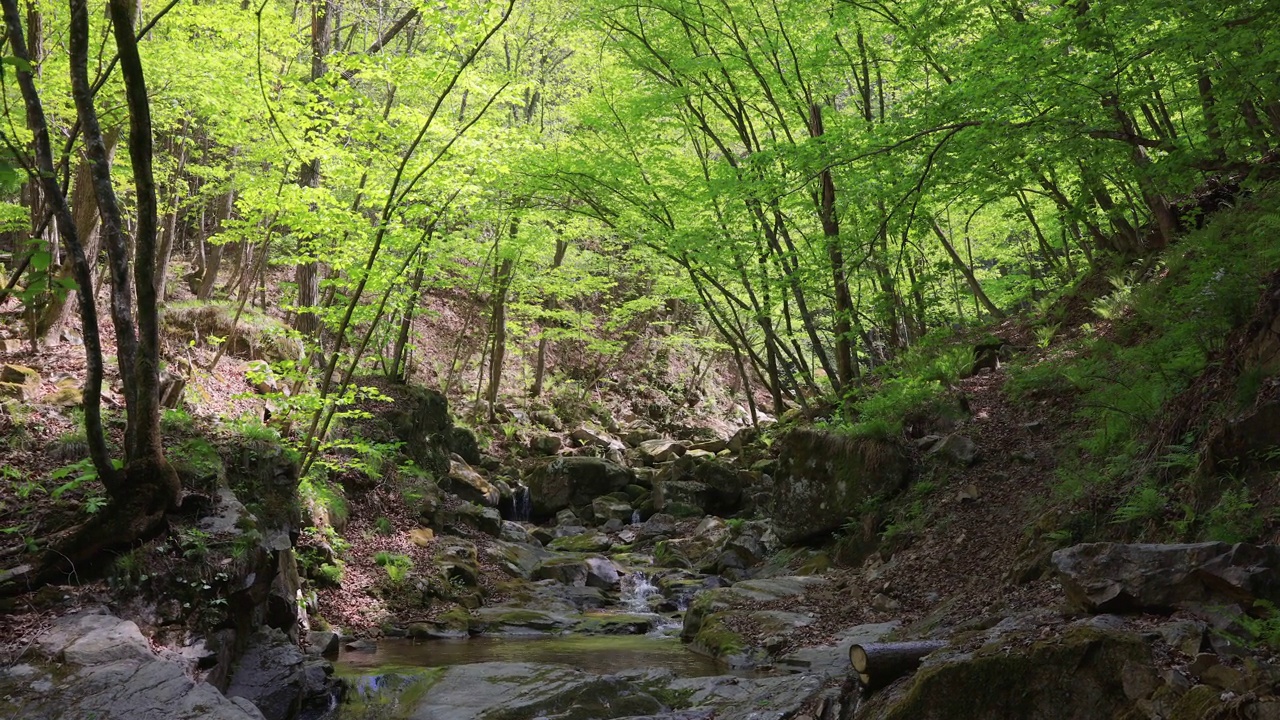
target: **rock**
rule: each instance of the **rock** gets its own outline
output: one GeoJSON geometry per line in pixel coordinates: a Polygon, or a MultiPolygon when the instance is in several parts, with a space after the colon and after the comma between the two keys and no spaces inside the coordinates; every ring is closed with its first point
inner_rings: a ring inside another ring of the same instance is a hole
{"type": "Polygon", "coordinates": [[[419,547],[429,547],[433,542],[435,538],[434,531],[429,528],[414,528],[409,531],[410,540],[415,545],[419,547]]]}
{"type": "Polygon", "coordinates": [[[533,635],[562,632],[571,628],[574,623],[568,618],[544,611],[498,606],[477,609],[473,612],[469,628],[471,632],[490,635],[533,635]]]}
{"type": "Polygon", "coordinates": [[[581,445],[600,448],[606,450],[615,450],[620,452],[625,450],[625,445],[619,440],[600,427],[586,422],[573,431],[570,436],[581,445]]]}
{"type": "Polygon", "coordinates": [[[708,512],[704,505],[710,501],[711,488],[701,483],[660,478],[654,482],[653,504],[655,511],[686,517],[699,516],[708,512]]]}
{"type": "Polygon", "coordinates": [[[714,455],[728,449],[728,442],[722,439],[714,439],[691,444],[688,449],[691,451],[706,452],[714,455]]]}
{"type": "Polygon", "coordinates": [[[554,413],[547,410],[534,410],[531,415],[532,420],[551,430],[558,432],[563,429],[563,425],[559,418],[554,413]]]}
{"type": "Polygon", "coordinates": [[[558,453],[563,446],[563,442],[560,436],[552,434],[537,434],[532,437],[529,442],[529,447],[532,452],[544,455],[554,455],[558,453]]]}
{"type": "Polygon", "coordinates": [[[696,507],[708,514],[726,517],[736,514],[742,507],[744,496],[742,480],[736,471],[713,459],[686,454],[664,469],[654,480],[654,506],[657,510],[670,512],[666,508],[671,503],[696,507]]]}
{"type": "Polygon", "coordinates": [[[941,438],[927,450],[927,455],[934,455],[942,457],[956,464],[967,467],[974,464],[979,456],[979,451],[975,442],[967,437],[953,433],[941,438]]]}
{"type": "Polygon", "coordinates": [[[153,656],[148,643],[135,623],[106,614],[89,613],[66,616],[57,620],[52,628],[38,639],[37,648],[50,659],[82,666],[98,665],[120,660],[151,660],[153,656]]]}
{"type": "Polygon", "coordinates": [[[438,510],[433,516],[431,524],[436,529],[443,533],[457,533],[460,527],[467,527],[497,538],[501,534],[503,521],[497,509],[492,507],[485,507],[464,501],[455,507],[445,507],[438,510]]]}
{"type": "Polygon", "coordinates": [[[901,603],[894,599],[883,593],[878,593],[872,598],[871,607],[876,610],[883,613],[891,613],[896,612],[901,609],[901,603]]]}
{"type": "Polygon", "coordinates": [[[308,646],[308,652],[317,655],[336,655],[340,648],[341,637],[338,633],[331,631],[312,631],[307,634],[308,646]]]}
{"type": "Polygon", "coordinates": [[[726,443],[726,448],[735,453],[740,453],[759,436],[759,431],[756,427],[750,426],[739,428],[726,443]]]}
{"type": "Polygon", "coordinates": [[[283,632],[276,630],[256,632],[251,638],[232,675],[227,692],[228,697],[241,697],[253,703],[267,720],[291,720],[304,708],[326,709],[330,705],[336,686],[329,678],[333,668],[327,662],[308,660],[283,632]]]}
{"type": "Polygon", "coordinates": [[[837,530],[852,518],[857,518],[865,502],[872,497],[890,498],[904,487],[908,476],[908,459],[900,447],[886,441],[855,438],[814,430],[795,430],[783,438],[777,474],[774,478],[772,502],[768,512],[779,540],[787,545],[823,536],[837,530]]]}
{"type": "Polygon", "coordinates": [[[43,404],[62,408],[78,406],[82,404],[83,393],[78,381],[72,378],[67,378],[57,382],[54,390],[42,397],[40,401],[43,404]]]}
{"type": "Polygon", "coordinates": [[[1052,718],[1066,720],[1092,720],[1096,718],[1148,717],[1127,694],[1124,678],[1151,671],[1152,666],[1149,648],[1135,635],[1079,628],[1061,637],[1037,642],[994,641],[974,652],[940,651],[929,657],[911,679],[873,696],[859,711],[859,716],[884,720],[951,720],[955,718],[982,718],[986,720],[1021,720],[1025,718],[1052,718]]]}
{"type": "Polygon", "coordinates": [[[617,566],[611,560],[601,557],[591,557],[586,559],[587,575],[585,582],[587,586],[609,590],[616,588],[620,585],[620,577],[617,566]]]}
{"type": "Polygon", "coordinates": [[[453,459],[450,464],[450,469],[444,489],[455,494],[464,501],[494,507],[498,505],[501,496],[497,488],[465,462],[459,459],[453,459]]]}
{"type": "Polygon", "coordinates": [[[645,464],[652,465],[671,461],[683,455],[687,449],[684,444],[670,439],[655,439],[642,442],[636,447],[636,454],[645,464]]]}
{"type": "Polygon", "coordinates": [[[668,514],[658,513],[649,517],[639,528],[637,532],[637,540],[643,540],[673,536],[677,530],[676,519],[668,514]]]}
{"type": "Polygon", "coordinates": [[[478,441],[474,432],[469,428],[454,426],[446,433],[446,444],[449,451],[459,456],[463,462],[472,465],[480,465],[481,457],[478,441]]]}
{"type": "MultiPolygon", "coordinates": [[[[626,526],[624,522],[615,517],[614,518],[610,518],[600,526],[603,531],[610,533],[616,533],[622,530],[626,526]]],[[[624,540],[623,542],[629,542],[624,540]]]]}
{"type": "Polygon", "coordinates": [[[1053,552],[1052,563],[1070,602],[1076,607],[1087,612],[1163,612],[1188,605],[1237,603],[1250,608],[1258,600],[1280,603],[1280,547],[1208,542],[1170,545],[1101,543],[1083,544],[1053,552]]]}
{"type": "Polygon", "coordinates": [[[589,572],[586,562],[582,559],[575,557],[554,556],[545,560],[536,568],[533,574],[533,580],[551,580],[566,585],[585,586],[589,572]]]}
{"type": "Polygon", "coordinates": [[[651,428],[642,426],[628,430],[623,436],[624,443],[633,448],[637,448],[644,442],[661,439],[661,434],[651,428]]]}
{"type": "Polygon", "coordinates": [[[611,519],[615,519],[623,523],[629,522],[634,511],[630,504],[608,496],[602,496],[592,501],[592,514],[596,523],[603,523],[611,519]]]}
{"type": "Polygon", "coordinates": [[[564,527],[568,527],[581,526],[581,521],[575,512],[570,509],[565,509],[555,513],[555,521],[557,526],[564,527]]]}
{"type": "Polygon", "coordinates": [[[550,555],[539,548],[523,543],[498,541],[486,547],[486,557],[510,575],[524,579],[531,579],[542,560],[550,555]]]}
{"type": "Polygon", "coordinates": [[[547,518],[563,508],[588,506],[596,497],[620,491],[636,480],[634,474],[624,467],[598,458],[586,457],[559,457],[535,468],[527,478],[535,517],[547,518]]]}
{"type": "Polygon", "coordinates": [[[13,364],[5,364],[0,367],[0,397],[12,398],[24,402],[34,401],[39,392],[42,381],[40,374],[30,367],[13,364]]]}
{"type": "Polygon", "coordinates": [[[597,533],[584,533],[555,538],[547,545],[550,549],[568,552],[590,553],[595,552],[604,552],[612,546],[611,540],[605,535],[597,533]]]}
{"type": "Polygon", "coordinates": [[[484,719],[556,717],[570,719],[611,718],[652,716],[667,709],[663,704],[631,683],[613,676],[598,676],[563,666],[526,663],[477,663],[448,667],[430,686],[409,716],[410,720],[480,720],[484,719]]]}
{"type": "Polygon", "coordinates": [[[499,535],[499,539],[507,542],[534,545],[541,545],[542,543],[537,540],[523,524],[513,521],[503,520],[499,535]]]}

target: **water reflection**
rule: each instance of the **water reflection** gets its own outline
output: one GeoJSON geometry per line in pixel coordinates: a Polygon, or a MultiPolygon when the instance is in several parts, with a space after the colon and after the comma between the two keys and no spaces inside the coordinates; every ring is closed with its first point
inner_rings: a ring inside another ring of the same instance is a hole
{"type": "Polygon", "coordinates": [[[724,673],[713,660],[689,651],[677,639],[642,636],[571,636],[544,638],[479,638],[414,642],[409,640],[387,639],[380,642],[376,652],[343,652],[337,662],[338,668],[359,675],[371,669],[425,667],[437,667],[495,661],[516,662],[556,663],[599,674],[611,674],[634,669],[664,668],[672,670],[677,676],[692,677],[714,676],[724,673]]]}

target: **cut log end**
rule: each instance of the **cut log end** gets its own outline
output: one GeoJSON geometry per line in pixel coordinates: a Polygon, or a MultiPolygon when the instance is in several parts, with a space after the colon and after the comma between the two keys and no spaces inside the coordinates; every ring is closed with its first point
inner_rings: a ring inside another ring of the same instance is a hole
{"type": "Polygon", "coordinates": [[[906,642],[853,645],[850,649],[849,655],[852,668],[858,675],[860,684],[869,692],[883,688],[897,679],[915,670],[923,658],[947,645],[942,641],[913,641],[906,642]]]}

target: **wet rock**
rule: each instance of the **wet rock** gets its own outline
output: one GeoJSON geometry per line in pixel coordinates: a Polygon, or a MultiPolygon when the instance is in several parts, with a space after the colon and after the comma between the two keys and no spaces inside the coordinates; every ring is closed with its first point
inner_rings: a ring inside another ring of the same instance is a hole
{"type": "Polygon", "coordinates": [[[587,574],[585,584],[590,587],[605,589],[613,589],[618,587],[620,580],[618,569],[614,562],[606,558],[600,557],[592,557],[586,559],[587,574]]]}
{"type": "Polygon", "coordinates": [[[597,497],[620,491],[636,480],[634,474],[622,466],[598,458],[584,457],[559,457],[535,468],[527,478],[532,497],[534,517],[546,518],[565,508],[587,506],[597,497]]]}
{"type": "Polygon", "coordinates": [[[1086,612],[1167,611],[1181,606],[1208,604],[1239,604],[1249,608],[1258,600],[1280,602],[1280,547],[1210,542],[1174,545],[1101,543],[1083,544],[1053,552],[1052,562],[1070,602],[1086,612]]]}
{"type": "Polygon", "coordinates": [[[838,529],[852,517],[857,517],[866,500],[873,497],[891,497],[903,488],[907,479],[908,461],[900,447],[884,441],[853,438],[815,430],[796,430],[783,438],[777,474],[774,478],[773,497],[769,513],[779,540],[787,545],[826,535],[838,529]]]}
{"type": "Polygon", "coordinates": [[[307,634],[308,646],[308,653],[319,655],[334,655],[340,650],[341,637],[338,633],[331,631],[312,631],[307,634]]]}
{"type": "Polygon", "coordinates": [[[307,659],[285,634],[277,630],[255,632],[238,663],[227,691],[229,697],[241,697],[253,703],[267,720],[292,720],[304,707],[327,708],[336,686],[328,679],[333,667],[326,662],[307,659]]]}

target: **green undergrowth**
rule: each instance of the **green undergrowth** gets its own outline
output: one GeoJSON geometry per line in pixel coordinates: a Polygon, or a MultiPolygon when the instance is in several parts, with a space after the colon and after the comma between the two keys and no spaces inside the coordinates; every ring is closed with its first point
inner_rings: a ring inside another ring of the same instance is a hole
{"type": "MultiPolygon", "coordinates": [[[[1203,229],[1188,234],[1156,258],[1113,271],[1103,293],[1089,304],[1094,317],[1079,328],[1078,336],[1060,341],[1038,362],[1013,364],[1006,390],[1015,401],[1030,402],[1048,397],[1070,397],[1081,427],[1067,451],[1073,461],[1061,463],[1056,490],[1057,502],[1094,505],[1101,501],[1114,503],[1110,521],[1094,532],[1154,538],[1252,540],[1263,528],[1244,478],[1200,476],[1202,434],[1195,428],[1180,442],[1151,457],[1151,431],[1164,418],[1172,402],[1210,367],[1233,330],[1249,321],[1267,273],[1280,266],[1280,243],[1275,242],[1280,223],[1274,192],[1244,200],[1239,208],[1217,214],[1203,229]]],[[[1244,386],[1261,387],[1261,379],[1244,377],[1241,390],[1211,413],[1228,416],[1253,397],[1244,386]]]]}

